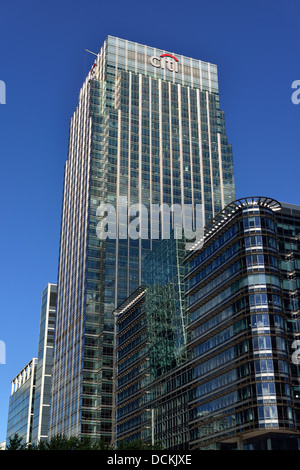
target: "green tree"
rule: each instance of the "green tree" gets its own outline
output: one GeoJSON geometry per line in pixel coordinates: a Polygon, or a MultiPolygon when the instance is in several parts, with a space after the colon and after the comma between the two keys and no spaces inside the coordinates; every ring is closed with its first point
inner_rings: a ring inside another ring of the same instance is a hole
{"type": "Polygon", "coordinates": [[[13,437],[9,437],[8,441],[8,445],[6,446],[6,450],[24,450],[27,448],[26,444],[23,443],[23,439],[16,433],[15,434],[13,437]]]}
{"type": "Polygon", "coordinates": [[[46,449],[49,450],[79,450],[80,448],[81,442],[79,437],[73,436],[69,438],[63,435],[55,435],[57,436],[53,436],[50,440],[46,442],[46,449]]]}
{"type": "Polygon", "coordinates": [[[54,436],[48,440],[39,441],[38,444],[27,443],[27,444],[22,443],[22,439],[16,433],[15,436],[9,439],[9,443],[6,450],[81,450],[161,450],[161,446],[158,444],[150,444],[138,439],[132,440],[126,440],[122,441],[118,444],[117,449],[106,442],[102,439],[95,441],[88,437],[79,438],[75,436],[67,437],[64,435],[58,435],[54,436]]]}
{"type": "Polygon", "coordinates": [[[64,435],[56,435],[51,438],[47,441],[40,441],[37,446],[33,446],[29,447],[33,450],[113,450],[113,448],[103,440],[100,440],[95,442],[89,437],[85,437],[81,438],[74,436],[68,438],[64,435]]]}
{"type": "Polygon", "coordinates": [[[157,443],[153,444],[151,444],[139,439],[136,439],[132,440],[125,440],[118,443],[117,450],[161,450],[161,445],[157,443]]]}

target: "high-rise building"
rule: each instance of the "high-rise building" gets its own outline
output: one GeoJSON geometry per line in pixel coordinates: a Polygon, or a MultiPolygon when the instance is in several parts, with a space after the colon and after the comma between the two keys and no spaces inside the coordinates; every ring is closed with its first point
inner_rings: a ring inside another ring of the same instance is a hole
{"type": "Polygon", "coordinates": [[[129,236],[128,228],[137,212],[154,204],[160,206],[202,206],[203,223],[208,221],[235,197],[232,151],[225,132],[224,112],[220,110],[217,71],[216,65],[110,36],[105,41],[80,91],[78,106],[71,120],[68,159],[65,166],[65,173],[59,263],[57,309],[50,429],[50,434],[83,435],[110,440],[112,428],[113,356],[113,310],[141,285],[143,280],[143,260],[162,231],[150,220],[147,226],[129,236]],[[115,212],[117,224],[110,237],[99,236],[99,206],[104,204],[115,212]]]}
{"type": "MultiPolygon", "coordinates": [[[[161,279],[160,273],[169,268],[173,263],[165,263],[161,255],[161,271],[156,275],[157,293],[168,302],[170,292],[177,292],[180,284],[183,310],[184,336],[183,348],[179,349],[176,338],[180,329],[172,321],[174,309],[168,305],[168,323],[160,313],[162,324],[158,324],[156,311],[147,300],[149,286],[142,287],[116,309],[117,359],[116,441],[138,438],[161,443],[166,449],[230,449],[279,450],[300,448],[299,394],[300,334],[299,316],[300,260],[300,206],[282,203],[266,197],[251,197],[234,201],[221,211],[205,228],[204,242],[187,252],[181,263],[177,256],[178,271],[184,275],[181,282],[173,276],[171,284],[161,279]],[[150,360],[157,350],[159,360],[150,360]],[[172,359],[177,355],[183,359],[181,363],[172,359]],[[165,357],[158,353],[165,350],[165,357]]],[[[152,276],[160,246],[148,255],[146,268],[152,276]]],[[[168,240],[170,252],[174,241],[168,240]]]]}
{"type": "Polygon", "coordinates": [[[37,359],[33,358],[29,362],[18,374],[12,381],[11,393],[9,401],[8,422],[7,426],[6,443],[9,443],[9,438],[13,438],[16,433],[18,437],[22,439],[22,443],[26,444],[31,442],[32,434],[33,409],[35,393],[35,387],[36,367],[37,359]]]}
{"type": "Polygon", "coordinates": [[[33,358],[12,381],[11,395],[9,402],[8,422],[6,442],[16,434],[21,437],[23,444],[36,444],[40,441],[48,439],[51,383],[53,359],[53,344],[55,320],[56,296],[57,288],[56,284],[48,283],[42,293],[40,319],[40,325],[37,358],[33,358]]]}
{"type": "Polygon", "coordinates": [[[35,394],[33,410],[32,433],[32,437],[31,442],[36,444],[40,441],[48,439],[50,402],[50,395],[52,374],[53,356],[53,350],[54,332],[56,307],[57,285],[49,283],[43,291],[42,295],[39,336],[37,362],[36,367],[35,394]]]}

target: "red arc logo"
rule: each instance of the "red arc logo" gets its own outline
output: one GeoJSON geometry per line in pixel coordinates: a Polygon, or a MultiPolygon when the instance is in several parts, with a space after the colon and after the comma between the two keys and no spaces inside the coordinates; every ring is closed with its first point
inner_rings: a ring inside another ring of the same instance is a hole
{"type": "Polygon", "coordinates": [[[166,53],[165,54],[161,54],[160,57],[169,57],[173,59],[177,62],[179,62],[177,58],[174,56],[170,54],[166,53]]]}

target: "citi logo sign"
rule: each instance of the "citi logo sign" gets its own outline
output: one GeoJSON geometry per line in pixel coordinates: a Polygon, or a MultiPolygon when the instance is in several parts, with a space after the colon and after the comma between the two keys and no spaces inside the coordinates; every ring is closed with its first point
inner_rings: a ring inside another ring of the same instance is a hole
{"type": "Polygon", "coordinates": [[[151,56],[150,61],[151,65],[157,68],[166,69],[172,72],[178,72],[178,59],[174,56],[170,54],[166,53],[165,54],[161,54],[160,57],[155,56],[151,56]]]}

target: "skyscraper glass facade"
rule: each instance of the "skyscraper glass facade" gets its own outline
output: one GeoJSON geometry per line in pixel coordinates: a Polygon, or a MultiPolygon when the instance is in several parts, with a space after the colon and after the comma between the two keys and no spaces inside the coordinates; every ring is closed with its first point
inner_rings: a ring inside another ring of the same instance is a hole
{"type": "Polygon", "coordinates": [[[23,445],[24,444],[31,442],[32,434],[33,408],[35,393],[36,367],[37,359],[33,358],[12,381],[11,395],[9,401],[9,406],[7,430],[6,441],[7,445],[9,442],[9,438],[13,438],[16,433],[20,439],[21,437],[23,445]]]}
{"type": "Polygon", "coordinates": [[[70,123],[69,153],[65,168],[65,174],[58,281],[58,291],[50,434],[83,435],[110,440],[111,432],[113,357],[113,310],[143,283],[144,258],[161,234],[160,228],[149,221],[147,236],[128,236],[127,230],[138,207],[148,207],[152,204],[165,205],[201,204],[203,208],[203,222],[209,220],[234,198],[234,185],[232,151],[225,132],[224,114],[219,106],[217,67],[212,64],[109,36],[106,40],[80,92],[78,106],[70,123]],[[118,222],[115,238],[101,239],[97,233],[99,220],[97,208],[104,203],[115,209],[118,222]],[[132,213],[125,209],[137,205],[132,213]]]}
{"type": "Polygon", "coordinates": [[[10,395],[7,432],[7,441],[16,434],[22,438],[23,444],[37,444],[42,440],[47,440],[49,427],[50,396],[53,360],[53,347],[55,320],[57,287],[56,284],[49,283],[44,289],[42,293],[40,319],[40,325],[38,345],[38,353],[37,358],[33,358],[12,381],[11,396],[10,395]]]}
{"type": "Polygon", "coordinates": [[[154,438],[153,421],[155,417],[154,410],[151,406],[155,392],[153,385],[156,379],[163,376],[186,361],[186,331],[187,323],[186,310],[184,306],[183,285],[184,271],[183,258],[185,254],[185,241],[172,238],[160,242],[145,258],[145,283],[115,310],[116,326],[116,439],[117,446],[121,440],[137,438],[152,442],[154,438]]]}
{"type": "Polygon", "coordinates": [[[36,368],[35,394],[33,408],[32,435],[31,442],[36,444],[42,440],[47,440],[49,427],[50,395],[52,375],[53,357],[53,350],[54,332],[56,307],[57,285],[49,283],[43,291],[42,295],[38,352],[36,368]]]}
{"type": "Polygon", "coordinates": [[[186,360],[186,336],[187,318],[183,294],[184,284],[183,286],[184,272],[183,260],[185,253],[185,245],[183,240],[177,240],[173,238],[161,241],[145,259],[145,273],[144,277],[145,297],[145,308],[148,332],[147,337],[149,348],[149,356],[151,371],[151,378],[155,379],[186,360]]]}
{"type": "Polygon", "coordinates": [[[116,340],[117,346],[115,354],[116,358],[115,365],[115,388],[116,398],[114,414],[114,419],[115,433],[114,439],[117,445],[123,439],[140,439],[147,440],[151,439],[151,412],[149,405],[151,399],[150,392],[151,379],[150,376],[150,364],[147,322],[145,308],[145,289],[141,286],[138,290],[133,293],[128,299],[117,308],[115,312],[116,330],[116,340]]]}

